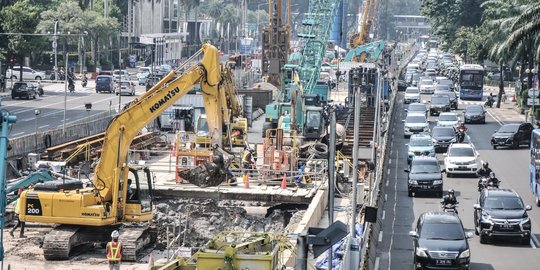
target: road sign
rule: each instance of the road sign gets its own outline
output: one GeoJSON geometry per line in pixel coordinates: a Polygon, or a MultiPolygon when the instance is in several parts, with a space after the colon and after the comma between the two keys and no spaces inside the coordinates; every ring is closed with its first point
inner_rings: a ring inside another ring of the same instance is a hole
{"type": "Polygon", "coordinates": [[[527,101],[527,105],[530,106],[540,106],[540,99],[538,98],[528,98],[527,101]]]}
{"type": "Polygon", "coordinates": [[[529,89],[528,92],[528,96],[531,97],[538,97],[538,96],[540,93],[539,89],[529,89]]]}

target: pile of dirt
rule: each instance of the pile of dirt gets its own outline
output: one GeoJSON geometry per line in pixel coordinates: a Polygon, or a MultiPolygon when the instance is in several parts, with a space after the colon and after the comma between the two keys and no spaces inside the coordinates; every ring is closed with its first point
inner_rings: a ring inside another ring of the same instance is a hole
{"type": "Polygon", "coordinates": [[[169,239],[178,238],[178,241],[176,245],[188,247],[198,247],[202,246],[213,236],[223,231],[273,232],[280,231],[284,231],[283,215],[277,212],[268,217],[252,215],[247,214],[246,210],[240,206],[242,203],[221,202],[219,205],[215,200],[209,199],[204,200],[196,199],[182,199],[178,200],[172,200],[158,204],[154,213],[154,222],[158,229],[157,249],[162,249],[166,247],[167,239],[166,227],[169,227],[169,239]]]}

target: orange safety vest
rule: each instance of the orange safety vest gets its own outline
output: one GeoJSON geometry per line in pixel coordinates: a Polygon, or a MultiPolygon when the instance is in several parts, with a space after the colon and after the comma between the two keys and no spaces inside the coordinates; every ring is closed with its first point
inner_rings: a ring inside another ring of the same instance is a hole
{"type": "Polygon", "coordinates": [[[108,242],[107,245],[107,258],[109,262],[119,262],[121,261],[122,253],[122,247],[120,243],[118,242],[108,242]]]}

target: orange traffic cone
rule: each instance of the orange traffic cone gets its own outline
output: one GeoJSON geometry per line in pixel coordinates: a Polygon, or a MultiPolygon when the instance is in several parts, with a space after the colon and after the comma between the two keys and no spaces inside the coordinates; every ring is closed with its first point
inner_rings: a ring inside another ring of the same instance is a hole
{"type": "Polygon", "coordinates": [[[249,189],[250,188],[249,181],[249,176],[246,172],[246,175],[245,173],[243,177],[244,187],[245,189],[249,189]]]}
{"type": "Polygon", "coordinates": [[[287,181],[286,176],[284,173],[283,178],[281,184],[281,188],[284,189],[288,188],[287,187],[287,181]]]}
{"type": "Polygon", "coordinates": [[[512,102],[516,102],[516,96],[514,92],[512,99],[512,102]]]}

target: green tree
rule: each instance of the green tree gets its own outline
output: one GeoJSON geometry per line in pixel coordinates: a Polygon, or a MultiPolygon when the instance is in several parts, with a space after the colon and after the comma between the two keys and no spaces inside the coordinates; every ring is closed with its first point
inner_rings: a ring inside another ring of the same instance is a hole
{"type": "MultiPolygon", "coordinates": [[[[65,33],[70,32],[74,34],[82,34],[86,32],[90,40],[90,44],[92,60],[96,65],[100,65],[101,53],[100,47],[108,47],[107,37],[117,34],[120,28],[117,17],[120,13],[118,8],[113,5],[111,7],[110,17],[106,18],[103,15],[103,4],[99,5],[100,0],[94,1],[94,8],[83,11],[76,0],[66,0],[56,5],[53,8],[43,12],[41,17],[42,19],[38,26],[38,31],[45,33],[53,33],[56,18],[61,21],[61,32],[65,33]]],[[[64,40],[72,44],[77,43],[77,36],[70,38],[64,40]]]]}
{"type": "MultiPolygon", "coordinates": [[[[3,30],[9,33],[34,33],[39,22],[40,8],[35,5],[31,4],[29,0],[21,0],[0,10],[0,24],[3,30]]],[[[24,57],[29,56],[35,57],[31,52],[37,52],[44,43],[44,38],[39,36],[19,35],[13,34],[15,35],[8,35],[8,48],[13,54],[17,56],[20,65],[23,66],[24,57]]],[[[19,77],[22,81],[22,68],[19,77]]]]}

